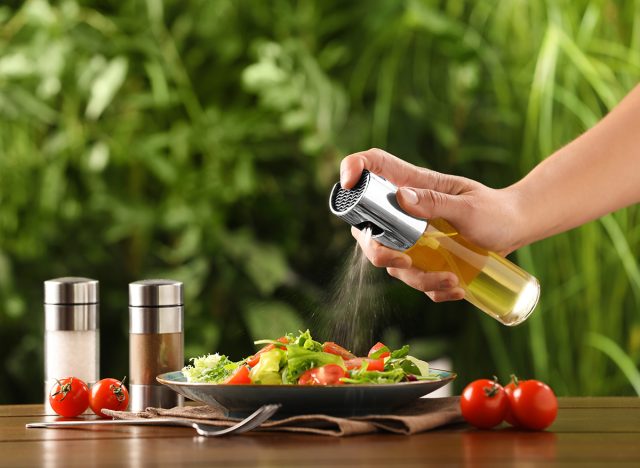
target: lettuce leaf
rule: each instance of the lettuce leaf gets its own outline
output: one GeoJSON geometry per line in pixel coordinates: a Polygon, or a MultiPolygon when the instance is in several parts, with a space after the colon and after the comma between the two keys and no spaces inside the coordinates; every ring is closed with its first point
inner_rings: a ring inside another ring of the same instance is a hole
{"type": "Polygon", "coordinates": [[[367,371],[363,368],[351,371],[351,376],[348,378],[342,378],[341,381],[345,383],[354,384],[388,384],[400,382],[404,379],[406,374],[402,368],[395,368],[391,370],[381,371],[367,371]]]}
{"type": "Polygon", "coordinates": [[[232,362],[227,356],[216,353],[190,359],[192,365],[185,366],[182,370],[182,374],[184,375],[188,382],[215,383],[222,383],[233,374],[242,361],[238,362],[232,362]]]}
{"type": "Polygon", "coordinates": [[[289,343],[292,345],[296,345],[306,350],[317,352],[322,352],[322,344],[312,338],[309,330],[308,329],[304,332],[299,332],[299,335],[295,336],[292,334],[286,335],[289,339],[289,343]]]}
{"type": "Polygon", "coordinates": [[[261,354],[259,362],[255,367],[251,369],[249,376],[253,384],[270,385],[278,385],[282,383],[282,378],[280,373],[281,369],[281,363],[286,359],[285,352],[277,348],[276,348],[261,354]]]}
{"type": "Polygon", "coordinates": [[[293,384],[297,384],[298,380],[302,374],[308,370],[328,364],[336,364],[346,369],[343,359],[339,356],[321,351],[312,351],[296,344],[287,345],[287,368],[284,377],[286,383],[293,384]]]}

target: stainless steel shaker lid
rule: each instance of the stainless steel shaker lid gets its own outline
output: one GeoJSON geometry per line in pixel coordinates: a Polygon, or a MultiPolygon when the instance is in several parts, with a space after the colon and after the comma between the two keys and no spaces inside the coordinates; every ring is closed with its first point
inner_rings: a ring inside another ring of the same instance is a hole
{"type": "Polygon", "coordinates": [[[44,304],[51,304],[68,305],[77,304],[95,304],[99,302],[99,282],[93,279],[81,277],[63,277],[44,281],[44,304]]]}
{"type": "Polygon", "coordinates": [[[385,179],[368,171],[364,170],[358,183],[350,190],[343,189],[339,183],[335,184],[330,196],[329,204],[331,212],[348,223],[361,230],[365,227],[370,227],[372,231],[372,238],[388,247],[398,250],[406,250],[413,246],[420,238],[428,225],[428,221],[411,216],[400,207],[396,199],[397,187],[385,179]]]}
{"type": "Polygon", "coordinates": [[[132,307],[152,307],[175,306],[183,305],[183,283],[175,280],[159,279],[150,279],[129,283],[129,305],[132,307]]]}

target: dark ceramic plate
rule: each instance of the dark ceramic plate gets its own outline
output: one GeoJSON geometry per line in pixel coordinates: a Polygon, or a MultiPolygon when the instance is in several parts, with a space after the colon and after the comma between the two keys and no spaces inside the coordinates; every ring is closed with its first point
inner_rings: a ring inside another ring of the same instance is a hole
{"type": "Polygon", "coordinates": [[[404,382],[392,384],[316,386],[278,385],[227,385],[200,383],[189,383],[180,371],[176,371],[162,374],[157,377],[158,382],[167,386],[188,398],[209,405],[223,408],[231,416],[241,417],[254,411],[263,404],[276,403],[283,405],[277,415],[308,414],[318,413],[349,416],[356,415],[389,413],[409,403],[442,387],[455,379],[457,374],[447,371],[431,369],[431,373],[437,379],[426,381],[404,382]]]}

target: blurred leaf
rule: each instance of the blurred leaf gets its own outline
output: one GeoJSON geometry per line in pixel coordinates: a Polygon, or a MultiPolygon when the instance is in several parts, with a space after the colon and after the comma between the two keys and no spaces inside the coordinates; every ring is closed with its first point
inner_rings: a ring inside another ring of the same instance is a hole
{"type": "Polygon", "coordinates": [[[88,118],[94,120],[98,119],[114,98],[119,89],[123,83],[127,72],[128,62],[126,58],[122,57],[116,57],[110,61],[102,71],[94,80],[91,86],[90,96],[85,113],[88,118]]]}
{"type": "Polygon", "coordinates": [[[587,338],[588,344],[601,351],[607,355],[620,369],[626,377],[638,396],[640,396],[640,372],[637,367],[637,366],[625,353],[622,348],[608,337],[595,333],[591,333],[587,338]]]}
{"type": "Polygon", "coordinates": [[[305,329],[300,317],[292,307],[285,303],[277,301],[270,301],[268,302],[256,302],[247,304],[243,311],[243,316],[253,340],[264,339],[275,339],[287,333],[294,332],[305,329]]]}

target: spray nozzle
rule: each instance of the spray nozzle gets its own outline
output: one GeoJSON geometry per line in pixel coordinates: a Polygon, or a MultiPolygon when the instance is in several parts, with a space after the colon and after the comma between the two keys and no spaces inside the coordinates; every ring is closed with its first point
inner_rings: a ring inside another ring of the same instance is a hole
{"type": "Polygon", "coordinates": [[[369,229],[371,232],[371,237],[374,238],[383,234],[384,230],[378,226],[371,222],[367,221],[361,223],[353,226],[359,230],[362,231],[369,229]]]}
{"type": "Polygon", "coordinates": [[[366,226],[370,226],[372,230],[372,238],[389,247],[398,250],[406,250],[414,245],[422,235],[428,224],[426,220],[413,217],[401,209],[396,199],[397,187],[383,178],[365,170],[357,184],[350,190],[343,189],[338,182],[331,191],[329,203],[331,212],[353,226],[361,230],[366,226]]]}

